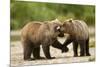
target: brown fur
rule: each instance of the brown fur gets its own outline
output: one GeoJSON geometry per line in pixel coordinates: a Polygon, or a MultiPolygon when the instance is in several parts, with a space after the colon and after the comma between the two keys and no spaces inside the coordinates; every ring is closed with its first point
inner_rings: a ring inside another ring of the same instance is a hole
{"type": "Polygon", "coordinates": [[[83,21],[79,20],[69,20],[65,21],[63,25],[64,31],[66,33],[70,35],[69,38],[68,37],[64,44],[64,46],[68,45],[69,43],[73,42],[73,46],[74,56],[78,56],[77,50],[78,48],[78,43],[80,46],[80,56],[85,56],[86,53],[86,56],[90,56],[89,49],[89,32],[87,24],[83,21]]]}
{"type": "Polygon", "coordinates": [[[63,50],[67,50],[65,49],[66,48],[62,49],[62,45],[57,41],[57,36],[61,33],[58,31],[55,32],[55,27],[57,26],[61,26],[59,24],[55,23],[44,23],[38,22],[40,23],[29,22],[31,23],[26,24],[23,28],[21,32],[21,40],[23,44],[24,54],[24,60],[31,60],[31,54],[33,53],[34,58],[37,59],[42,59],[42,57],[40,57],[40,45],[42,45],[44,53],[46,57],[46,58],[51,59],[52,57],[50,56],[49,49],[50,44],[51,45],[56,48],[63,50]]]}

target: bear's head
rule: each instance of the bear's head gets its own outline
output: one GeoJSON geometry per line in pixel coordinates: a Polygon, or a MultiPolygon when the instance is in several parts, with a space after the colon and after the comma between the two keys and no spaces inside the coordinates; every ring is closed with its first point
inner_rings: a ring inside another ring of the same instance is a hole
{"type": "Polygon", "coordinates": [[[64,37],[64,34],[61,29],[62,25],[60,21],[58,19],[54,19],[56,20],[51,21],[49,27],[50,25],[50,29],[55,33],[58,33],[59,38],[60,37],[64,37]]]}
{"type": "Polygon", "coordinates": [[[70,34],[70,33],[73,29],[72,24],[73,26],[73,20],[71,19],[67,20],[65,20],[62,26],[62,30],[66,33],[70,34]]]}
{"type": "Polygon", "coordinates": [[[50,21],[53,23],[55,32],[59,32],[59,36],[58,34],[59,37],[64,37],[64,32],[61,30],[62,24],[58,19],[54,19],[56,20],[50,21]]]}

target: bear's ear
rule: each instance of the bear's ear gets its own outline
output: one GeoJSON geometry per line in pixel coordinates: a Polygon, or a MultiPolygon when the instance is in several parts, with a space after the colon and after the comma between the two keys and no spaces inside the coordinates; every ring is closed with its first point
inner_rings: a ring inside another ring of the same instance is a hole
{"type": "Polygon", "coordinates": [[[73,22],[73,19],[71,17],[70,19],[68,19],[64,22],[73,22]]]}
{"type": "Polygon", "coordinates": [[[51,21],[52,23],[59,22],[60,22],[57,18],[56,19],[51,21]]]}
{"type": "Polygon", "coordinates": [[[56,29],[58,30],[62,27],[59,26],[57,26],[56,29]]]}
{"type": "Polygon", "coordinates": [[[60,31],[61,27],[60,26],[56,26],[55,29],[56,33],[58,31],[60,31]]]}
{"type": "Polygon", "coordinates": [[[70,19],[69,18],[69,22],[72,22],[74,20],[70,19]]]}

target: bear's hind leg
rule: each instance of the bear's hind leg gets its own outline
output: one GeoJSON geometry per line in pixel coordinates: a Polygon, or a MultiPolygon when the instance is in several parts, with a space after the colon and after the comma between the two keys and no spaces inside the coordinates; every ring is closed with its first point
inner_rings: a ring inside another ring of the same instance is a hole
{"type": "Polygon", "coordinates": [[[24,44],[24,53],[23,51],[24,55],[24,60],[30,60],[28,61],[33,60],[31,57],[32,49],[31,44],[25,43],[24,44]]]}
{"type": "Polygon", "coordinates": [[[74,41],[73,40],[73,45],[74,57],[77,57],[78,55],[77,51],[78,49],[78,42],[74,41]]]}
{"type": "Polygon", "coordinates": [[[40,46],[33,49],[33,53],[34,59],[44,59],[44,57],[41,57],[40,54],[40,47],[40,46]]]}
{"type": "Polygon", "coordinates": [[[80,56],[85,56],[85,51],[86,51],[85,47],[87,47],[85,45],[86,41],[85,40],[81,40],[79,41],[80,47],[80,56]]]}
{"type": "Polygon", "coordinates": [[[89,37],[86,41],[86,56],[91,56],[89,52],[89,37]]]}

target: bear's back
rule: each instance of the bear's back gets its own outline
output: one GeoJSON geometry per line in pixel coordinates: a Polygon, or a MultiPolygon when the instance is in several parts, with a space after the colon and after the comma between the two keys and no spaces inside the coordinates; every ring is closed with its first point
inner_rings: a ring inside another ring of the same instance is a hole
{"type": "Polygon", "coordinates": [[[83,21],[78,20],[74,20],[73,22],[74,26],[73,24],[74,28],[73,26],[74,30],[72,31],[76,32],[73,34],[75,34],[77,39],[87,39],[89,36],[89,32],[87,24],[83,21]]]}
{"type": "Polygon", "coordinates": [[[26,40],[30,38],[30,37],[34,35],[35,36],[34,34],[36,34],[41,24],[41,23],[34,22],[30,22],[28,23],[22,28],[21,33],[21,38],[25,40],[26,38],[26,40]]]}

